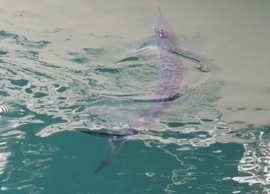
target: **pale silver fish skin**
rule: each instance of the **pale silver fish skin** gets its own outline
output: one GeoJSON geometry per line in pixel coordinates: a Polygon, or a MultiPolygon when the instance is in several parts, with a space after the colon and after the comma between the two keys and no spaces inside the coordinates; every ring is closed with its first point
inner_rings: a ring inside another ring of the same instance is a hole
{"type": "Polygon", "coordinates": [[[180,87],[181,81],[183,77],[184,67],[183,69],[182,61],[178,53],[180,49],[178,44],[177,39],[172,28],[164,19],[161,11],[159,7],[159,18],[154,27],[156,42],[159,51],[160,61],[160,85],[156,93],[156,95],[159,99],[155,101],[152,105],[150,105],[147,109],[142,115],[140,119],[132,128],[139,131],[144,130],[149,127],[153,121],[161,115],[169,104],[170,99],[176,96],[180,93],[180,87]]]}
{"type": "Polygon", "coordinates": [[[180,83],[183,77],[183,72],[184,70],[180,56],[175,53],[179,53],[180,48],[177,42],[177,39],[175,35],[173,30],[168,23],[164,21],[160,8],[159,9],[159,19],[155,25],[154,29],[156,36],[156,40],[160,55],[160,61],[161,65],[160,72],[160,81],[161,81],[159,89],[157,93],[161,98],[164,97],[170,98],[170,97],[174,96],[180,92],[180,83]]]}

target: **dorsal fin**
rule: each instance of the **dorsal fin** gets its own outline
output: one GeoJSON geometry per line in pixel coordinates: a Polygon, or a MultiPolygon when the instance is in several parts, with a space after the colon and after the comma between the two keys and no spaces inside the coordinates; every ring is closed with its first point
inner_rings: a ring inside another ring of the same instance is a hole
{"type": "Polygon", "coordinates": [[[160,7],[158,7],[158,15],[159,19],[163,19],[163,15],[160,7]]]}

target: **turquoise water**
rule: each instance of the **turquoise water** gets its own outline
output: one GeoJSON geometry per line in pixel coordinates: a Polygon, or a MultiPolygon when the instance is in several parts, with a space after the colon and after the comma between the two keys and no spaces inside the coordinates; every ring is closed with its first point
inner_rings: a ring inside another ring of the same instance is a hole
{"type": "MultiPolygon", "coordinates": [[[[213,86],[210,78],[194,89],[188,89],[162,117],[151,131],[126,143],[112,163],[102,171],[98,173],[92,173],[110,148],[106,139],[98,138],[79,133],[76,129],[109,130],[121,131],[133,121],[137,119],[142,111],[151,103],[151,90],[154,91],[155,83],[158,79],[158,68],[150,63],[159,62],[155,52],[138,51],[114,63],[114,67],[107,67],[106,60],[110,61],[110,56],[120,56],[121,52],[117,50],[95,49],[85,49],[80,53],[67,53],[71,56],[70,61],[88,68],[84,71],[58,67],[54,64],[50,64],[40,57],[40,51],[51,43],[43,41],[32,41],[11,32],[1,31],[1,41],[19,47],[15,50],[7,47],[1,49],[2,88],[1,93],[2,100],[1,109],[1,191],[7,193],[108,193],[175,193],[229,193],[241,191],[262,190],[257,186],[250,186],[236,182],[232,178],[248,176],[238,171],[244,150],[243,145],[232,143],[224,144],[218,142],[216,136],[230,134],[231,129],[219,120],[213,105],[218,98],[218,89],[223,85],[213,86]],[[202,109],[208,109],[206,118],[200,118],[193,114],[202,109]],[[106,84],[96,76],[100,76],[109,80],[106,84]],[[203,93],[203,90],[213,91],[211,95],[203,93]],[[29,62],[36,66],[28,66],[29,62]],[[148,62],[150,66],[142,66],[148,62]],[[67,73],[67,77],[60,75],[67,73]]],[[[187,70],[187,75],[199,75],[203,78],[212,71],[201,71],[193,67],[187,70]]],[[[191,57],[187,59],[186,63],[199,61],[211,67],[211,63],[199,56],[186,54],[191,57]]],[[[151,41],[145,41],[144,48],[151,47],[151,41]]]]}
{"type": "MultiPolygon", "coordinates": [[[[19,194],[24,193],[35,194],[68,193],[72,194],[135,193],[178,193],[185,194],[200,193],[205,194],[226,193],[268,193],[269,151],[268,136],[269,126],[241,125],[244,127],[234,129],[232,125],[245,123],[237,120],[229,123],[222,119],[224,113],[217,109],[223,98],[222,88],[227,84],[216,75],[223,71],[216,61],[212,60],[200,51],[200,39],[178,35],[185,72],[180,96],[153,124],[146,133],[134,136],[126,143],[108,166],[98,173],[93,172],[111,147],[106,139],[91,136],[79,132],[79,130],[98,130],[109,133],[124,133],[127,128],[138,121],[142,113],[157,98],[154,94],[158,86],[159,78],[159,59],[154,37],[146,35],[138,41],[122,41],[123,37],[115,35],[99,35],[80,33],[59,28],[42,31],[24,28],[8,27],[0,31],[0,185],[1,193],[19,194]]],[[[264,111],[260,108],[247,108],[239,106],[235,112],[243,112],[247,109],[255,112],[264,111]]],[[[31,18],[40,18],[23,12],[20,17],[31,18]]],[[[227,110],[235,110],[228,105],[227,110]]]]}

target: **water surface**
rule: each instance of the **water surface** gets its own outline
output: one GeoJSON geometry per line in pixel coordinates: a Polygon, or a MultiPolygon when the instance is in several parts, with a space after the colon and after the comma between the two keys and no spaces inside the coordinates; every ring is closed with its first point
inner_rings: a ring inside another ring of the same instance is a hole
{"type": "Polygon", "coordinates": [[[85,193],[261,193],[269,193],[269,96],[269,57],[268,50],[269,40],[268,9],[270,5],[268,1],[262,1],[255,3],[251,1],[176,1],[169,4],[164,1],[135,2],[129,1],[109,3],[104,1],[82,1],[74,2],[58,1],[34,2],[30,1],[20,2],[3,0],[0,9],[0,103],[0,187],[2,193],[85,193]],[[157,9],[160,5],[164,16],[175,30],[181,49],[181,56],[185,70],[181,86],[181,96],[155,121],[147,133],[134,136],[132,141],[128,142],[109,166],[99,173],[92,173],[109,148],[107,140],[89,136],[76,131],[83,129],[117,133],[125,132],[126,128],[139,119],[144,110],[158,97],[154,95],[159,85],[160,62],[156,46],[152,27],[157,18],[157,9]]]}

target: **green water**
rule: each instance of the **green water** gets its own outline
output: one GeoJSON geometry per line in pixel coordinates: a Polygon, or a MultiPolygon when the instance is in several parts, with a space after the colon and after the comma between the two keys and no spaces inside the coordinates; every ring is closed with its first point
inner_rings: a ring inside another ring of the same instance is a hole
{"type": "MultiPolygon", "coordinates": [[[[185,69],[181,94],[147,129],[146,133],[136,135],[124,143],[120,151],[108,166],[98,173],[94,171],[110,149],[110,145],[106,138],[100,138],[80,133],[79,130],[92,130],[118,134],[125,133],[127,128],[139,121],[141,115],[157,97],[154,95],[159,83],[159,58],[153,37],[146,35],[138,41],[127,40],[123,37],[109,34],[103,35],[94,35],[95,33],[82,33],[60,28],[41,30],[19,27],[15,26],[0,30],[0,194],[103,194],[128,194],[135,193],[148,194],[175,193],[183,194],[250,193],[269,193],[269,155],[269,126],[248,124],[239,120],[229,123],[222,119],[225,113],[218,109],[224,97],[221,89],[227,84],[216,75],[223,71],[218,63],[197,51],[198,41],[179,35],[179,41],[183,47],[181,55],[185,69]],[[242,126],[234,128],[234,124],[242,126]]],[[[230,108],[229,104],[226,109],[240,115],[246,110],[261,112],[268,110],[261,108],[230,108]]],[[[23,12],[16,12],[18,16],[28,21],[32,21],[42,16],[23,12]]],[[[8,13],[0,9],[1,14],[8,13]]],[[[7,21],[1,22],[10,25],[7,21]]]]}
{"type": "MultiPolygon", "coordinates": [[[[203,93],[201,87],[210,91],[218,92],[215,87],[203,85],[194,91],[189,89],[160,119],[157,125],[151,129],[149,133],[126,142],[118,154],[108,166],[99,173],[93,172],[110,148],[107,140],[80,133],[77,129],[99,129],[117,132],[137,119],[140,114],[151,102],[146,94],[121,95],[121,92],[130,93],[135,89],[140,92],[139,87],[148,87],[150,92],[155,85],[148,84],[157,81],[158,68],[141,66],[145,63],[157,62],[156,54],[152,53],[145,58],[142,53],[135,58],[122,60],[127,66],[108,69],[102,62],[105,51],[92,50],[93,54],[100,57],[99,63],[91,62],[91,55],[83,54],[90,61],[85,66],[93,70],[77,71],[48,64],[39,58],[39,53],[28,51],[34,48],[43,49],[43,42],[32,42],[17,35],[2,31],[2,41],[17,45],[27,51],[7,49],[2,48],[2,56],[1,69],[5,71],[1,76],[2,88],[1,121],[1,192],[8,193],[115,193],[238,193],[261,192],[262,188],[257,185],[240,184],[236,181],[237,177],[249,177],[248,170],[239,171],[245,150],[241,143],[218,143],[217,135],[230,135],[231,137],[248,136],[249,131],[234,132],[224,123],[220,123],[218,118],[212,110],[211,106],[218,98],[203,93]],[[208,109],[208,117],[202,118],[192,116],[191,109],[194,113],[202,109],[208,109]],[[17,57],[30,63],[34,61],[37,66],[25,68],[23,63],[16,61],[17,57]],[[194,108],[192,98],[196,99],[196,92],[200,93],[201,105],[194,108]],[[81,79],[72,79],[73,74],[79,76],[92,77],[86,85],[81,79]],[[97,74],[113,81],[106,83],[94,78],[97,74]],[[68,73],[68,78],[56,76],[64,72],[68,73]],[[122,80],[132,80],[132,87],[122,80]],[[110,94],[110,88],[114,88],[115,93],[110,94]],[[153,75],[143,79],[144,74],[153,75]],[[135,82],[136,76],[141,78],[135,82]],[[46,66],[46,72],[41,71],[46,66]]],[[[80,66],[83,60],[76,60],[77,54],[72,54],[75,58],[69,59],[80,66]]],[[[205,73],[195,69],[188,71],[197,71],[203,77],[205,73]]],[[[246,161],[247,165],[255,166],[254,162],[246,161]]]]}

